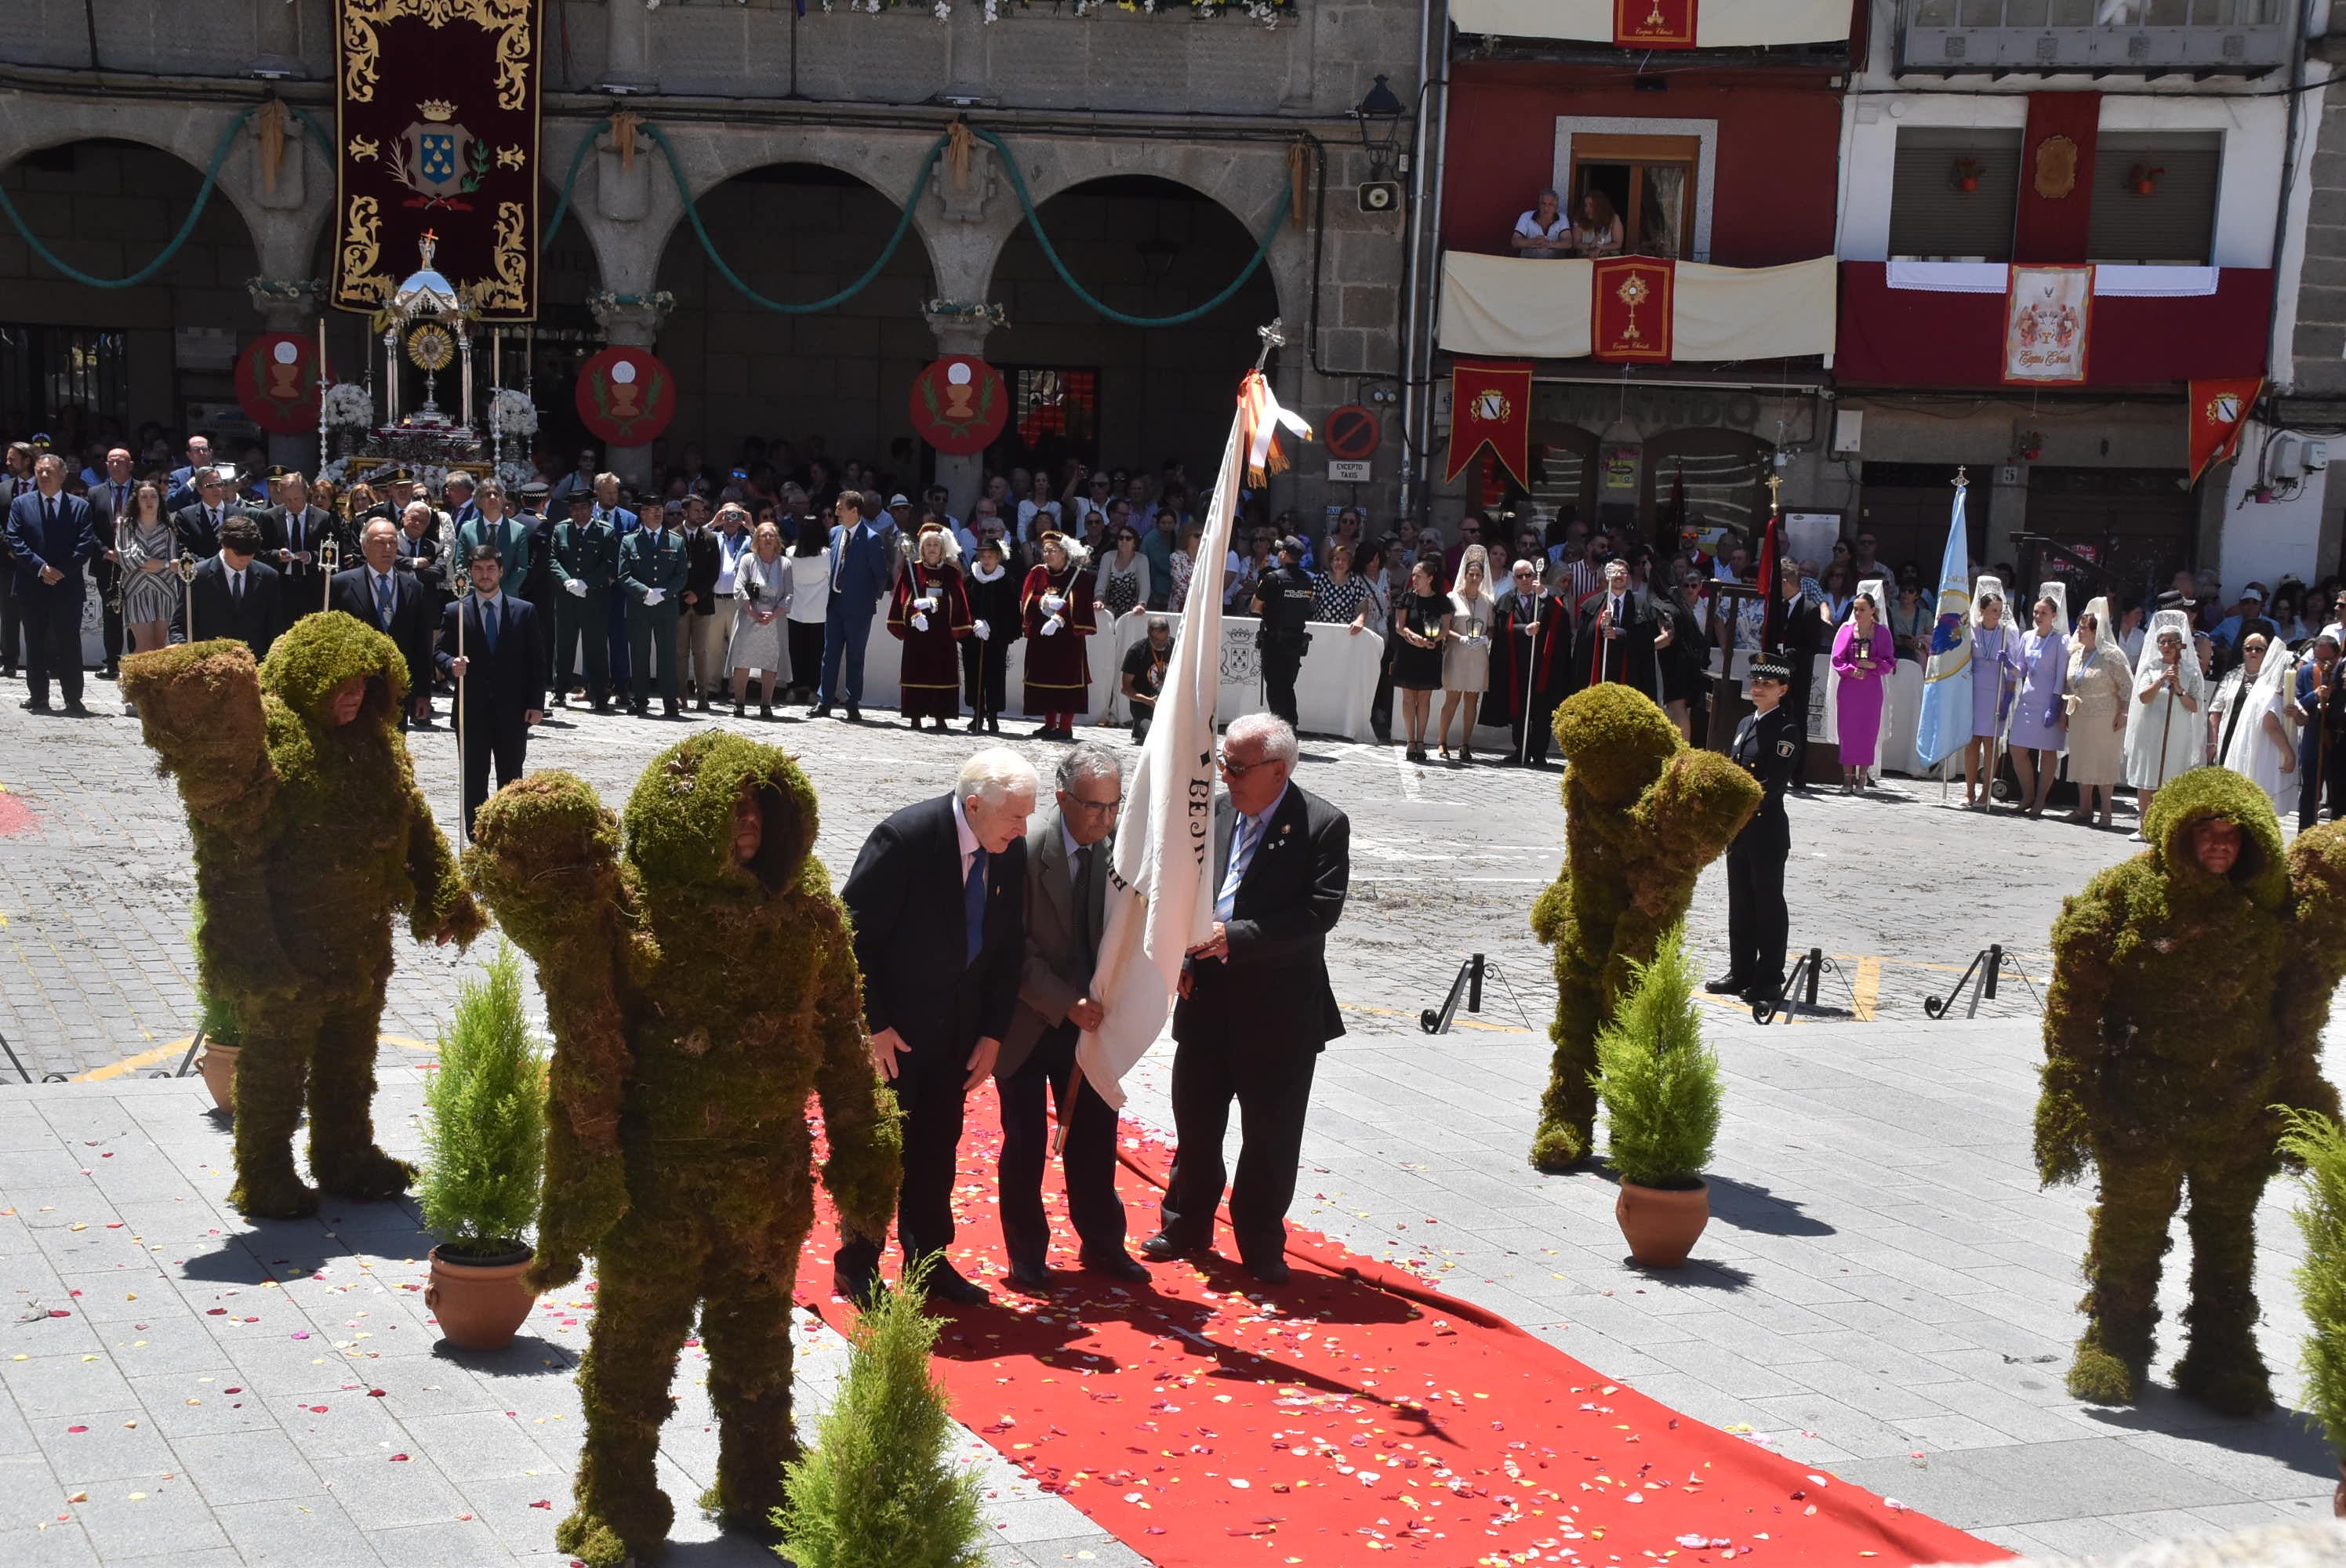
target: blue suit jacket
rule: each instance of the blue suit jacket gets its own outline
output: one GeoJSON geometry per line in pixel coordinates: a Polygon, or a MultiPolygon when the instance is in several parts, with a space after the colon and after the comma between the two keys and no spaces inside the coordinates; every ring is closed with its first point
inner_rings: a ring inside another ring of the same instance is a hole
{"type": "Polygon", "coordinates": [[[892,588],[887,549],[876,530],[864,522],[851,537],[842,526],[834,525],[830,534],[834,566],[832,589],[830,601],[836,614],[867,617],[875,611],[878,599],[892,588]]]}
{"type": "Polygon", "coordinates": [[[10,504],[5,530],[20,591],[43,591],[59,596],[63,602],[79,604],[86,589],[82,565],[97,558],[101,550],[92,514],[85,499],[61,492],[56,498],[55,524],[48,524],[38,490],[27,488],[10,504]],[[39,573],[49,565],[64,574],[63,580],[52,586],[40,584],[39,573]]]}

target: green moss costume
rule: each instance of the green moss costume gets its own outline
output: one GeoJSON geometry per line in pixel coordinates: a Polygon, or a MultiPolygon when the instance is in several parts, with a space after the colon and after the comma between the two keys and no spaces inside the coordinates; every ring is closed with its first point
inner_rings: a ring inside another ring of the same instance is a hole
{"type": "Polygon", "coordinates": [[[2045,1061],[2034,1134],[2041,1178],[2049,1185],[2077,1179],[2090,1160],[2100,1174],[2080,1308],[2089,1319],[2067,1379],[2076,1397],[2119,1403],[2133,1399],[2152,1359],[2158,1280],[2170,1223],[2188,1183],[2192,1257],[2188,1349],[2173,1371],[2176,1389],[2218,1410],[2249,1414],[2271,1403],[2267,1371],[2254,1344],[2253,1212],[2277,1162],[2278,1105],[2338,1115],[2337,1094],[2318,1074],[2320,1034],[2346,962],[2336,935],[2346,903],[2346,823],[2302,833],[2286,854],[2270,799],[2250,781],[2225,769],[2198,768],[2160,789],[2144,829],[2148,849],[2101,872],[2066,902],[2053,928],[2054,968],[2045,1018],[2045,1061]],[[2219,818],[2242,828],[2239,859],[2221,879],[2200,867],[2192,840],[2197,826],[2219,818]]]}
{"type": "Polygon", "coordinates": [[[674,1513],[656,1482],[655,1458],[678,1356],[698,1308],[721,1438],[716,1482],[702,1504],[738,1523],[760,1524],[782,1498],[782,1467],[792,1456],[790,1307],[798,1257],[814,1216],[808,1097],[819,1095],[831,1151],[821,1176],[848,1227],[882,1235],[894,1210],[902,1144],[862,1036],[859,978],[843,911],[811,850],[818,822],[815,792],[786,753],[729,733],[704,733],[663,752],[644,772],[626,809],[624,856],[617,825],[585,782],[565,772],[538,772],[503,789],[480,810],[466,866],[505,931],[536,962],[554,1035],[546,1199],[534,1283],[543,1289],[575,1278],[587,1252],[597,1257],[598,1303],[580,1382],[587,1427],[572,1513],[557,1530],[557,1544],[596,1566],[658,1551],[674,1513]],[[761,847],[747,867],[737,862],[733,810],[745,794],[760,807],[761,847]]]}
{"type": "Polygon", "coordinates": [[[383,1199],[405,1190],[413,1170],[376,1146],[370,1118],[380,1020],[393,959],[388,921],[403,908],[415,940],[470,942],[484,925],[418,789],[397,723],[406,683],[405,659],[391,638],[350,616],[335,613],[302,617],[257,668],[244,643],[224,639],[154,650],[124,661],[121,682],[167,776],[176,777],[191,828],[197,880],[194,938],[207,1016],[234,1018],[242,1047],[236,1070],[233,1204],[249,1217],[294,1217],[314,1213],[318,1198],[295,1168],[291,1141],[307,1100],[310,1169],[322,1188],[345,1199],[383,1199]],[[334,691],[353,678],[365,681],[357,718],[338,726],[332,714],[334,691]]]}
{"type": "Polygon", "coordinates": [[[1531,927],[1551,949],[1559,1004],[1550,1034],[1556,1050],[1530,1160],[1545,1171],[1570,1168],[1590,1151],[1595,1111],[1596,1038],[1630,988],[1632,965],[1651,961],[1663,936],[1684,918],[1702,868],[1723,851],[1761,803],[1761,786],[1723,755],[1688,748],[1666,712],[1642,693],[1616,682],[1589,687],[1563,703],[1554,717],[1554,732],[1567,766],[1561,790],[1567,815],[1566,856],[1557,878],[1533,905],[1531,927]]]}

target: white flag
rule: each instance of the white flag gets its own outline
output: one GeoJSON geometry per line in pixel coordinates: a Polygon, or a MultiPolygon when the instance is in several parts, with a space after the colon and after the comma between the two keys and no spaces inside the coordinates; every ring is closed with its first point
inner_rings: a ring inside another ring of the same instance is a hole
{"type": "Polygon", "coordinates": [[[1081,1035],[1076,1065],[1109,1105],[1121,1108],[1127,1097],[1119,1080],[1148,1051],[1164,1025],[1186,952],[1209,936],[1212,919],[1213,803],[1217,777],[1214,711],[1220,687],[1221,570],[1229,545],[1250,434],[1244,393],[1217,477],[1178,637],[1142,753],[1126,786],[1107,902],[1107,919],[1090,992],[1105,1012],[1101,1029],[1081,1035]]]}

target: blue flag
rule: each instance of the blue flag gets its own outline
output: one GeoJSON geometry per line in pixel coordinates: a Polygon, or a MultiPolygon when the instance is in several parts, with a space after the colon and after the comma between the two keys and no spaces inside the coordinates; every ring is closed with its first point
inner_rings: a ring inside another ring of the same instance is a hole
{"type": "Polygon", "coordinates": [[[1928,766],[1934,767],[1970,740],[1973,722],[1971,604],[1967,528],[1964,511],[1965,488],[1959,480],[1955,489],[1950,530],[1943,555],[1916,740],[1917,756],[1928,766]]]}

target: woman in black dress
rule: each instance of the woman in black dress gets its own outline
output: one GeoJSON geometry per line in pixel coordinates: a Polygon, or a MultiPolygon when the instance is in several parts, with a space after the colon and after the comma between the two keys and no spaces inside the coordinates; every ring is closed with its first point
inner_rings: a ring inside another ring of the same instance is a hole
{"type": "Polygon", "coordinates": [[[974,565],[964,583],[973,624],[970,635],[961,642],[964,694],[974,712],[967,731],[999,733],[999,716],[1006,703],[1005,672],[1011,646],[1023,633],[1018,583],[1005,565],[1005,544],[997,533],[979,541],[974,565]]]}
{"type": "Polygon", "coordinates": [[[1446,596],[1437,591],[1437,579],[1432,558],[1423,555],[1413,565],[1409,589],[1394,605],[1395,633],[1399,643],[1393,660],[1393,686],[1401,695],[1408,738],[1406,755],[1409,760],[1426,761],[1424,741],[1430,716],[1432,694],[1442,687],[1442,647],[1452,607],[1446,596]]]}

